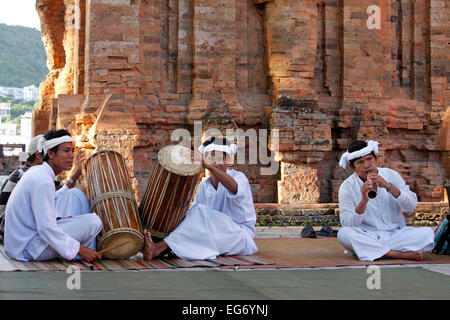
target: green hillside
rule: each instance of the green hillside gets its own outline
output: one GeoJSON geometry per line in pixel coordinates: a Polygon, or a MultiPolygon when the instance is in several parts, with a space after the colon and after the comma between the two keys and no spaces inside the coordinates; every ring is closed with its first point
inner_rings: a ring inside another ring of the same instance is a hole
{"type": "Polygon", "coordinates": [[[19,26],[11,26],[0,23],[0,86],[9,87],[22,87],[32,85],[39,86],[39,83],[44,80],[48,72],[46,64],[46,55],[41,38],[41,33],[37,29],[19,26]]]}

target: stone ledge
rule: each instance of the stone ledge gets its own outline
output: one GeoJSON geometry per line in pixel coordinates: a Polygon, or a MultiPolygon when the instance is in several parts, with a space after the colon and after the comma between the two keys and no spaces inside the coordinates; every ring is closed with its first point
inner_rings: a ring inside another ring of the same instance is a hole
{"type": "MultiPolygon", "coordinates": [[[[309,224],[318,226],[328,224],[331,226],[339,226],[339,210],[338,203],[309,204],[293,205],[270,203],[256,203],[255,208],[258,221],[256,225],[260,227],[269,226],[304,226],[309,224]]],[[[443,215],[449,212],[449,206],[447,202],[419,202],[417,208],[414,212],[408,212],[404,214],[408,225],[421,226],[433,226],[438,225],[443,215]]]]}
{"type": "MultiPolygon", "coordinates": [[[[282,238],[302,238],[301,233],[304,227],[300,226],[289,226],[281,227],[276,226],[272,227],[256,227],[256,232],[255,239],[282,238]]],[[[312,227],[317,232],[323,227],[312,227]]],[[[339,230],[339,227],[334,227],[333,230],[339,230]]]]}

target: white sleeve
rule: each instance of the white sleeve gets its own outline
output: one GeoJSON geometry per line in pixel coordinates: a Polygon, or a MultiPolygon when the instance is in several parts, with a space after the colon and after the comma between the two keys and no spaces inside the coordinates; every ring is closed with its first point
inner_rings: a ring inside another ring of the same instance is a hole
{"type": "Polygon", "coordinates": [[[342,184],[339,190],[338,199],[339,197],[339,209],[340,211],[339,216],[342,227],[360,227],[363,221],[367,214],[357,214],[355,208],[356,210],[357,205],[351,193],[347,188],[347,184],[342,184]]]}
{"type": "Polygon", "coordinates": [[[401,209],[402,211],[407,212],[411,212],[415,210],[417,206],[418,201],[417,196],[414,192],[412,192],[399,173],[394,170],[389,170],[391,182],[390,180],[389,182],[400,190],[400,197],[396,198],[392,196],[395,200],[397,204],[401,209]]]}
{"type": "Polygon", "coordinates": [[[74,259],[79,251],[80,243],[63,232],[57,225],[56,218],[58,215],[55,206],[55,192],[54,183],[49,183],[45,181],[35,187],[32,193],[32,203],[31,203],[33,214],[35,218],[37,229],[39,236],[61,255],[63,257],[68,260],[74,259]]]}
{"type": "Polygon", "coordinates": [[[232,193],[231,191],[226,188],[225,188],[227,192],[226,193],[228,198],[239,200],[237,199],[242,199],[250,192],[251,195],[251,191],[249,183],[247,178],[243,173],[239,172],[231,178],[236,182],[237,186],[238,189],[236,194],[232,193]]]}
{"type": "Polygon", "coordinates": [[[225,212],[232,217],[233,220],[239,224],[250,224],[254,227],[256,220],[256,215],[254,207],[253,199],[249,182],[245,174],[241,172],[237,172],[232,178],[234,179],[238,186],[237,194],[233,194],[232,192],[225,188],[226,192],[225,193],[229,207],[228,208],[229,212],[225,212]]]}

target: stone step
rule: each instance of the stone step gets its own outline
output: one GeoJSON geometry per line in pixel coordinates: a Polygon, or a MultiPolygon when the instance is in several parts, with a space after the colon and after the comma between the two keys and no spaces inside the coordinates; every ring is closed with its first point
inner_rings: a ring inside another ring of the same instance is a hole
{"type": "MultiPolygon", "coordinates": [[[[255,208],[257,216],[257,227],[274,226],[304,226],[309,224],[315,226],[321,226],[325,224],[332,226],[340,226],[339,217],[339,210],[338,203],[302,204],[294,205],[270,203],[256,203],[255,208]]],[[[405,217],[407,225],[414,226],[434,226],[439,224],[442,219],[443,215],[449,213],[449,206],[448,202],[419,202],[417,208],[414,212],[409,212],[405,213],[405,217]]]]}

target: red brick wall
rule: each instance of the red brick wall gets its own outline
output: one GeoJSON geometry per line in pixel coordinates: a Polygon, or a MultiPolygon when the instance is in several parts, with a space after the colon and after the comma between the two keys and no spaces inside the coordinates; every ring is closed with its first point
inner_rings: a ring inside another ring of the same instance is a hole
{"type": "Polygon", "coordinates": [[[381,163],[399,170],[421,201],[440,201],[443,196],[442,186],[449,173],[444,172],[449,155],[449,145],[438,141],[448,140],[448,131],[441,130],[449,95],[445,65],[448,61],[448,3],[440,0],[375,0],[232,0],[214,1],[210,0],[52,1],[39,0],[37,6],[43,26],[43,39],[53,68],[41,87],[41,108],[34,116],[34,133],[40,133],[53,126],[68,126],[76,136],[79,146],[118,150],[126,157],[138,196],[142,194],[153,162],[159,149],[170,142],[171,132],[178,127],[193,131],[194,120],[202,120],[204,125],[261,129],[278,129],[280,134],[278,159],[282,161],[279,172],[270,176],[260,175],[257,165],[237,166],[248,175],[256,202],[304,203],[315,202],[336,202],[339,185],[351,172],[338,168],[337,161],[352,139],[375,139],[381,143],[381,163]],[[72,3],[81,5],[81,27],[77,34],[64,30],[64,16],[72,3]],[[378,5],[381,13],[380,29],[367,29],[369,5],[378,5]],[[103,104],[106,111],[98,121],[96,137],[90,131],[103,104]],[[74,94],[73,101],[62,94],[74,94]],[[67,63],[63,63],[65,57],[71,57],[67,63]]]}

